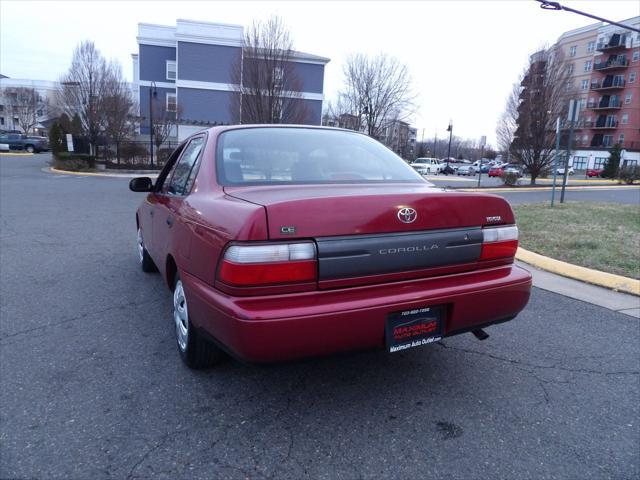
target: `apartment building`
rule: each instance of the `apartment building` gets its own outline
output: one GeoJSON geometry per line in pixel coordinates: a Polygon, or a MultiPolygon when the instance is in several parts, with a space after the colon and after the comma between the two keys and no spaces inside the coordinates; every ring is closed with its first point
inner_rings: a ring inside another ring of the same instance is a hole
{"type": "Polygon", "coordinates": [[[34,127],[35,134],[46,135],[48,124],[48,120],[56,113],[54,108],[55,98],[55,93],[58,88],[58,83],[52,81],[10,78],[0,74],[0,130],[9,131],[22,131],[17,117],[15,113],[15,109],[20,107],[13,96],[13,92],[18,88],[34,89],[40,97],[39,102],[40,106],[36,111],[36,119],[38,123],[34,127]]]}
{"type": "MultiPolygon", "coordinates": [[[[600,168],[607,162],[610,148],[619,142],[625,150],[624,160],[628,164],[640,164],[640,78],[640,34],[612,25],[597,23],[562,34],[556,44],[562,53],[570,80],[567,86],[568,97],[579,101],[580,112],[574,135],[574,152],[572,163],[575,169],[600,168]]],[[[640,28],[640,16],[618,22],[640,28]]]]}
{"type": "MultiPolygon", "coordinates": [[[[156,99],[161,98],[167,112],[175,112],[179,117],[176,135],[181,140],[213,123],[222,124],[233,123],[231,104],[239,86],[233,79],[232,70],[242,54],[243,26],[187,20],[177,20],[175,27],[142,23],[138,25],[138,53],[132,55],[135,89],[138,93],[140,115],[143,119],[141,134],[149,134],[148,114],[150,103],[150,91],[153,85],[156,99]]],[[[300,99],[308,113],[306,123],[319,125],[321,121],[325,65],[329,62],[328,58],[301,52],[292,52],[292,68],[301,84],[300,91],[294,95],[300,99]]]]}

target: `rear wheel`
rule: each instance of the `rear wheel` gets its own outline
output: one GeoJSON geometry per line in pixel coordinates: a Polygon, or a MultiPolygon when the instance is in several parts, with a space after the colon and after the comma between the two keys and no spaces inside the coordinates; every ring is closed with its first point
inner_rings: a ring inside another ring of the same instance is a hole
{"type": "Polygon", "coordinates": [[[195,369],[210,367],[218,363],[224,359],[225,355],[218,347],[204,339],[192,325],[189,318],[189,313],[187,301],[183,285],[178,274],[177,275],[173,296],[174,310],[173,315],[178,349],[181,357],[188,367],[195,369]]]}
{"type": "Polygon", "coordinates": [[[33,145],[27,145],[26,144],[25,149],[28,153],[34,153],[35,151],[35,149],[33,145]]]}
{"type": "Polygon", "coordinates": [[[139,258],[139,262],[142,270],[147,273],[157,272],[158,270],[156,266],[145,247],[144,242],[142,235],[141,229],[139,227],[137,230],[137,249],[139,258]]]}

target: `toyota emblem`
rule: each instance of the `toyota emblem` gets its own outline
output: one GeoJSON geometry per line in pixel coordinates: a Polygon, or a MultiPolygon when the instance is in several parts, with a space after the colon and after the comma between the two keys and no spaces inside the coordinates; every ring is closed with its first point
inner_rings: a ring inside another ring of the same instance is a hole
{"type": "Polygon", "coordinates": [[[399,209],[397,216],[400,221],[407,224],[412,223],[417,219],[417,213],[415,209],[408,207],[404,207],[399,209]]]}

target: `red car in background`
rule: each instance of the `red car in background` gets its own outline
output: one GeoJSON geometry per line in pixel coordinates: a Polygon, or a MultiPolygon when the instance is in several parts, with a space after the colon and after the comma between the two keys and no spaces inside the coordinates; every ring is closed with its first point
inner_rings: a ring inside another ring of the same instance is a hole
{"type": "Polygon", "coordinates": [[[504,172],[504,168],[502,166],[500,167],[493,167],[489,169],[488,174],[489,177],[502,177],[502,176],[504,172]]]}
{"type": "Polygon", "coordinates": [[[587,177],[601,177],[602,175],[603,169],[587,169],[586,172],[587,177]]]}
{"type": "Polygon", "coordinates": [[[395,352],[437,341],[444,337],[472,331],[480,339],[486,338],[483,327],[513,319],[527,304],[531,288],[531,274],[513,263],[519,235],[512,210],[503,198],[486,194],[449,191],[433,187],[392,151],[361,133],[329,128],[273,125],[216,127],[189,137],[172,154],[155,184],[147,177],[132,179],[130,189],[148,194],[136,212],[139,261],[144,272],[159,270],[173,294],[173,317],[179,353],[190,368],[212,366],[227,353],[250,361],[269,362],[359,349],[380,348],[395,352]]]}

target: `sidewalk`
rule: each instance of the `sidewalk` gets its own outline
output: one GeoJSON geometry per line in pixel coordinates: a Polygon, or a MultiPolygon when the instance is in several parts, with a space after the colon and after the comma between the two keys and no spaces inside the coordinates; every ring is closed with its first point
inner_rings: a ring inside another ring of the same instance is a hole
{"type": "Polygon", "coordinates": [[[629,294],[617,292],[611,290],[564,277],[538,269],[524,262],[516,261],[518,265],[531,272],[534,286],[539,288],[557,293],[561,295],[582,301],[640,319],[640,298],[629,294]]]}

